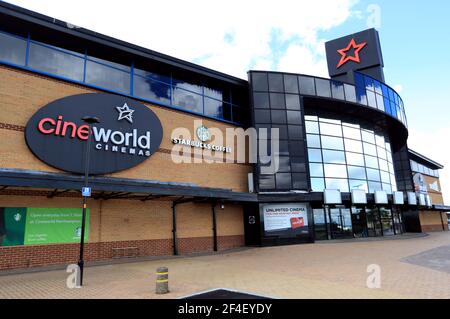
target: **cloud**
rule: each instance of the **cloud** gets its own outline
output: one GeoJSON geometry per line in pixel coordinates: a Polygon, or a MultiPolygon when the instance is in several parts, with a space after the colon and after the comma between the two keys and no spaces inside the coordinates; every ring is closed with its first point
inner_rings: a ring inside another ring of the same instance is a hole
{"type": "Polygon", "coordinates": [[[444,200],[447,204],[450,204],[450,148],[447,147],[450,134],[450,127],[446,127],[430,131],[418,128],[410,129],[410,136],[408,142],[409,148],[420,153],[429,158],[445,166],[444,170],[440,170],[440,175],[441,187],[443,192],[444,200]]]}
{"type": "Polygon", "coordinates": [[[401,84],[398,84],[394,85],[393,89],[399,94],[401,94],[403,91],[403,86],[401,84]]]}
{"type": "Polygon", "coordinates": [[[324,72],[324,59],[319,53],[324,42],[318,38],[318,32],[328,30],[343,23],[352,16],[351,8],[356,4],[356,0],[324,0],[306,1],[280,0],[275,3],[269,0],[251,1],[232,0],[224,1],[190,0],[152,1],[129,0],[125,2],[117,0],[109,0],[105,7],[105,1],[80,0],[76,1],[35,0],[10,0],[10,2],[77,25],[157,51],[189,61],[194,61],[210,68],[243,78],[247,77],[246,73],[250,67],[256,67],[305,73],[324,72]],[[284,48],[270,46],[273,30],[277,30],[280,42],[289,44],[284,48]],[[294,37],[298,41],[289,43],[294,37]]]}

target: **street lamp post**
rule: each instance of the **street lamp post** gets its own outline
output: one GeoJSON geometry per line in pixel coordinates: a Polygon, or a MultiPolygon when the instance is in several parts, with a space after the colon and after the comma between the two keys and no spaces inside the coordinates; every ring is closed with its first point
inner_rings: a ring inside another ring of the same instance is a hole
{"type": "MultiPolygon", "coordinates": [[[[92,134],[91,129],[91,125],[100,122],[98,118],[89,116],[81,118],[87,124],[89,128],[89,132],[85,154],[85,161],[84,165],[85,169],[84,174],[84,187],[88,187],[89,166],[90,162],[91,136],[92,134]]],[[[85,226],[86,218],[87,200],[87,196],[83,196],[82,219],[81,231],[80,248],[80,254],[78,264],[80,271],[80,286],[84,285],[83,284],[84,262],[84,246],[85,226]]]]}

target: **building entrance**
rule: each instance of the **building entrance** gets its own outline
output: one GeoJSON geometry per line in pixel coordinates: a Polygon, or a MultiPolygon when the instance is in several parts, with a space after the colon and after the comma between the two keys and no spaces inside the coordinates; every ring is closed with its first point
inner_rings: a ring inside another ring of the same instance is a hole
{"type": "Polygon", "coordinates": [[[353,207],[349,208],[345,206],[324,206],[324,208],[313,210],[314,220],[314,224],[315,240],[326,240],[352,238],[360,238],[390,236],[402,234],[404,232],[401,212],[396,209],[392,209],[384,207],[353,207]]]}

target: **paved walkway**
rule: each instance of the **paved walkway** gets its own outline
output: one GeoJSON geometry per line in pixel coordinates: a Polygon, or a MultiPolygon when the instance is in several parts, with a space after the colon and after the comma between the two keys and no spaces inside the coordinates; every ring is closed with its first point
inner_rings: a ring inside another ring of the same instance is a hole
{"type": "Polygon", "coordinates": [[[85,286],[81,289],[68,289],[65,284],[67,274],[62,270],[25,274],[0,276],[0,298],[162,298],[154,293],[156,267],[169,266],[171,292],[163,298],[177,298],[209,289],[224,288],[279,298],[450,298],[450,232],[432,234],[427,237],[406,239],[363,242],[324,243],[304,245],[249,249],[237,252],[207,256],[179,258],[85,268],[85,286]],[[367,268],[371,263],[381,266],[381,289],[366,288],[367,268]]]}

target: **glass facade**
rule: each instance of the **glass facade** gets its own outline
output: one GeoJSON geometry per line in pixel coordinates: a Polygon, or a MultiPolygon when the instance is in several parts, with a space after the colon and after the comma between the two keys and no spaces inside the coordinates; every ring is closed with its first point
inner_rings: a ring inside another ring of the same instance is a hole
{"type": "Polygon", "coordinates": [[[396,209],[392,209],[381,207],[329,206],[325,206],[321,208],[313,209],[314,225],[315,240],[325,240],[351,238],[358,238],[377,237],[398,235],[404,233],[403,220],[401,212],[396,209]]]}
{"type": "Polygon", "coordinates": [[[403,102],[401,98],[394,90],[383,83],[359,72],[355,72],[355,76],[356,98],[359,104],[363,104],[389,114],[393,117],[396,118],[406,126],[407,126],[407,121],[403,102]]]}
{"type": "Polygon", "coordinates": [[[434,170],[426,166],[411,160],[411,170],[414,172],[419,173],[430,176],[434,177],[439,178],[439,170],[434,170]]]}
{"type": "Polygon", "coordinates": [[[312,190],[316,192],[322,192],[326,189],[336,189],[342,192],[350,192],[355,189],[360,189],[372,194],[378,190],[383,190],[390,194],[397,189],[390,144],[385,137],[377,134],[373,131],[365,129],[355,124],[342,122],[338,120],[322,118],[315,116],[305,116],[305,123],[312,190]]]}
{"type": "MultiPolygon", "coordinates": [[[[297,94],[308,96],[316,96],[335,99],[359,104],[376,109],[387,114],[403,123],[407,128],[407,121],[403,102],[399,95],[391,88],[384,84],[368,76],[361,73],[355,72],[355,85],[340,82],[332,80],[302,75],[284,74],[271,74],[269,80],[264,80],[263,75],[254,74],[252,78],[252,87],[256,91],[283,92],[283,86],[282,81],[284,77],[284,93],[297,94]]],[[[254,94],[254,106],[260,108],[269,108],[269,96],[270,95],[254,94]]],[[[286,107],[299,107],[295,100],[290,104],[291,95],[285,95],[286,107]]],[[[270,99],[274,101],[278,96],[271,94],[270,99]]],[[[278,104],[278,107],[285,108],[284,102],[278,104]]]]}
{"type": "Polygon", "coordinates": [[[247,115],[246,102],[241,101],[248,92],[237,92],[232,86],[214,87],[170,74],[160,74],[137,68],[132,64],[126,65],[94,57],[86,50],[75,52],[36,41],[31,38],[25,38],[0,31],[0,63],[11,65],[100,89],[133,97],[142,100],[228,122],[242,124],[248,122],[247,115]]]}

